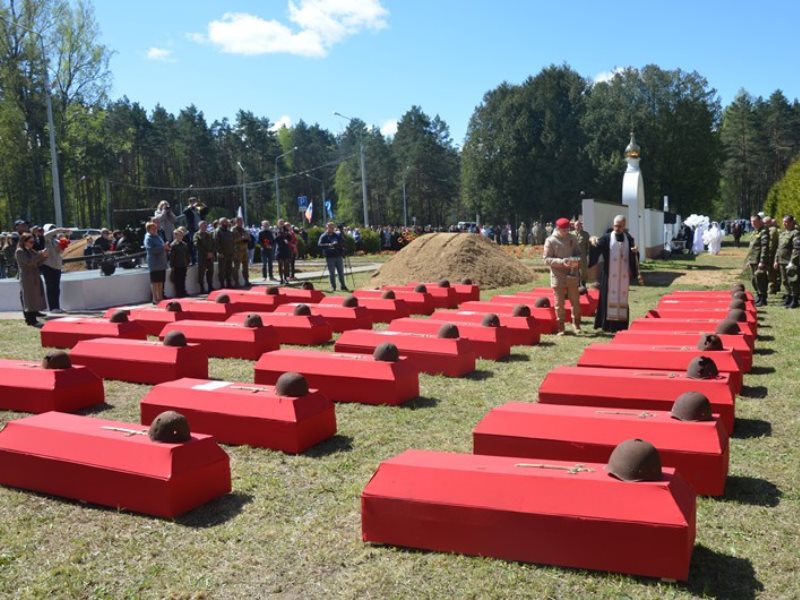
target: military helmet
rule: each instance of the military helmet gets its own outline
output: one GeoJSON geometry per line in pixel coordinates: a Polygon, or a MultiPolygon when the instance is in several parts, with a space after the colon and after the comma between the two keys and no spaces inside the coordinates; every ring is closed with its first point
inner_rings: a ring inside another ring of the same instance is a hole
{"type": "Polygon", "coordinates": [[[545,297],[537,297],[534,302],[534,306],[538,308],[547,308],[551,307],[551,304],[549,298],[545,297]]]}
{"type": "Polygon", "coordinates": [[[518,304],[513,306],[512,312],[512,316],[519,317],[530,317],[531,313],[530,309],[527,305],[523,304],[518,304]]]}
{"type": "Polygon", "coordinates": [[[278,295],[279,291],[277,286],[267,286],[265,289],[265,293],[268,295],[278,295]]]}
{"type": "Polygon", "coordinates": [[[671,416],[676,419],[683,421],[709,421],[713,420],[710,401],[706,396],[698,392],[690,391],[682,394],[676,399],[671,410],[671,416]]]}
{"type": "Polygon", "coordinates": [[[44,369],[67,369],[72,366],[70,357],[68,353],[62,350],[49,351],[43,358],[41,365],[44,369]]]}
{"type": "Polygon", "coordinates": [[[180,303],[176,301],[171,301],[166,304],[165,309],[169,312],[182,312],[182,307],[180,303]]]}
{"type": "Polygon", "coordinates": [[[740,329],[736,321],[727,319],[720,322],[715,329],[715,333],[719,334],[732,335],[740,333],[740,329]]]}
{"type": "Polygon", "coordinates": [[[740,309],[730,309],[726,317],[726,320],[731,320],[739,322],[747,322],[747,315],[745,311],[740,309]]]}
{"type": "Polygon", "coordinates": [[[311,316],[311,311],[308,305],[301,303],[295,306],[293,310],[293,315],[298,316],[311,316]]]}
{"type": "Polygon", "coordinates": [[[125,323],[129,321],[128,317],[129,313],[129,310],[121,309],[114,312],[108,320],[112,323],[125,323]]]}
{"type": "Polygon", "coordinates": [[[448,288],[450,287],[450,283],[448,279],[442,279],[437,283],[438,287],[444,288],[448,288]]]}
{"type": "Polygon", "coordinates": [[[307,380],[302,374],[295,372],[284,372],[277,380],[275,386],[276,393],[281,396],[300,397],[307,395],[309,391],[307,380]]]}
{"type": "Polygon", "coordinates": [[[302,283],[301,288],[304,290],[313,290],[315,289],[313,283],[307,281],[302,283]]]}
{"type": "Polygon", "coordinates": [[[353,295],[349,295],[343,299],[342,304],[343,307],[353,308],[358,306],[358,298],[353,295]]]}
{"type": "Polygon", "coordinates": [[[732,298],[729,304],[728,308],[732,310],[734,309],[743,310],[746,308],[746,302],[742,299],[736,298],[732,298]]]}
{"type": "Polygon", "coordinates": [[[263,321],[259,314],[248,314],[245,319],[243,323],[244,326],[250,328],[257,328],[263,326],[263,321]]]}
{"type": "Polygon", "coordinates": [[[373,357],[376,361],[391,362],[395,362],[399,360],[399,352],[397,346],[389,342],[385,342],[378,345],[373,352],[373,357]]]}
{"type": "Polygon", "coordinates": [[[459,337],[459,331],[456,325],[452,323],[444,323],[439,329],[437,333],[437,337],[441,338],[450,339],[454,339],[459,337]]]}
{"type": "Polygon", "coordinates": [[[581,285],[578,287],[578,291],[580,295],[584,295],[588,294],[588,290],[586,286],[585,285],[581,285]]]}
{"type": "Polygon", "coordinates": [[[384,290],[381,295],[381,299],[392,299],[392,300],[396,298],[395,292],[391,290],[384,290]]]}
{"type": "Polygon", "coordinates": [[[717,351],[724,350],[724,347],[721,338],[716,334],[703,333],[700,338],[697,345],[697,349],[705,351],[717,351]]]}
{"type": "Polygon", "coordinates": [[[606,471],[612,476],[623,481],[636,482],[659,481],[662,477],[661,461],[657,449],[650,443],[641,439],[632,439],[619,443],[612,452],[608,460],[606,471]]]}
{"type": "Polygon", "coordinates": [[[473,283],[472,279],[470,278],[463,278],[461,282],[464,285],[472,285],[473,283]]]}
{"type": "Polygon", "coordinates": [[[483,316],[481,321],[481,325],[487,327],[500,327],[500,320],[497,314],[492,313],[488,313],[483,316]]]}
{"type": "Polygon", "coordinates": [[[746,301],[747,299],[746,291],[740,290],[735,292],[732,295],[732,299],[736,299],[746,301]]]}
{"type": "Polygon", "coordinates": [[[148,433],[149,438],[154,442],[169,443],[181,443],[189,441],[192,438],[188,421],[184,415],[174,411],[166,411],[159,414],[151,423],[148,433]]]}
{"type": "Polygon", "coordinates": [[[181,347],[186,346],[187,342],[186,338],[183,332],[176,330],[172,330],[167,333],[164,338],[163,343],[165,346],[176,347],[181,347]]]}
{"type": "Polygon", "coordinates": [[[740,292],[738,291],[744,292],[746,289],[743,283],[739,282],[732,284],[731,288],[731,292],[733,293],[740,292]]]}
{"type": "Polygon", "coordinates": [[[711,379],[717,377],[719,373],[718,369],[714,361],[710,357],[704,356],[697,356],[689,362],[686,373],[689,378],[694,379],[711,379]]]}
{"type": "Polygon", "coordinates": [[[426,293],[427,291],[427,287],[423,284],[419,284],[417,285],[416,285],[413,291],[415,292],[422,293],[426,293]]]}
{"type": "Polygon", "coordinates": [[[222,294],[216,297],[215,301],[216,303],[225,304],[231,303],[230,302],[230,296],[227,294],[222,294]]]}

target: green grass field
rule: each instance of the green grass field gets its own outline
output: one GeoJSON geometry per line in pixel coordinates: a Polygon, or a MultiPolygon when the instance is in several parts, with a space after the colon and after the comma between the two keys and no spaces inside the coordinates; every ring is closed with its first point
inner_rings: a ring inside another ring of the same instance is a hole
{"type": "MultiPolygon", "coordinates": [[[[585,344],[605,339],[603,335],[546,337],[538,347],[517,348],[506,362],[479,361],[478,372],[462,380],[421,375],[421,398],[401,408],[337,405],[338,435],[299,457],[247,447],[225,447],[231,458],[234,492],[173,522],[0,487],[0,598],[506,598],[800,598],[800,506],[798,489],[800,464],[796,353],[800,322],[800,310],[785,310],[775,302],[764,311],[752,374],[746,375],[744,392],[737,402],[737,424],[730,451],[730,474],[725,498],[698,500],[697,538],[689,582],[673,584],[648,579],[363,544],[360,534],[360,492],[381,461],[409,448],[471,452],[471,430],[489,409],[512,400],[535,401],[538,386],[549,368],[574,363],[585,344]]],[[[641,316],[661,295],[678,288],[726,287],[739,277],[743,251],[726,248],[722,256],[649,263],[644,267],[648,286],[633,289],[634,316],[641,316]]],[[[87,413],[102,418],[137,422],[139,402],[149,387],[118,382],[106,382],[107,405],[87,413]]],[[[37,360],[43,355],[36,332],[19,321],[0,321],[0,357],[37,360]]],[[[211,377],[252,382],[252,362],[211,359],[211,377]]],[[[0,424],[24,416],[18,413],[0,412],[0,424]]],[[[519,288],[484,292],[485,297],[519,288]]]]}

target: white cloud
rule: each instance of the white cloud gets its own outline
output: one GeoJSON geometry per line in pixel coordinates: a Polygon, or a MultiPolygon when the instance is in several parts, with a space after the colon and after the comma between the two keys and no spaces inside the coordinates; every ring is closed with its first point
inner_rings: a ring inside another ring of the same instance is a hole
{"type": "Polygon", "coordinates": [[[284,53],[317,58],[326,56],[332,46],[365,30],[377,31],[386,27],[388,12],[378,0],[299,0],[295,2],[290,0],[288,4],[289,20],[295,27],[271,19],[267,20],[255,15],[238,12],[224,13],[223,18],[209,22],[207,35],[196,33],[188,34],[189,38],[198,43],[210,42],[225,53],[245,55],[284,53]]]}
{"type": "Polygon", "coordinates": [[[614,67],[612,70],[599,73],[594,77],[593,82],[594,84],[601,83],[606,83],[611,81],[614,77],[614,76],[623,72],[625,68],[619,67],[614,67]]]}
{"type": "Polygon", "coordinates": [[[165,62],[174,62],[172,51],[167,49],[155,47],[150,47],[146,52],[146,58],[150,60],[165,62]]]}
{"type": "Polygon", "coordinates": [[[397,119],[388,119],[381,125],[380,130],[383,136],[388,137],[392,137],[396,134],[398,125],[397,119]]]}
{"type": "Polygon", "coordinates": [[[292,124],[292,118],[288,115],[282,115],[270,128],[271,131],[279,131],[282,127],[291,128],[292,124]]]}

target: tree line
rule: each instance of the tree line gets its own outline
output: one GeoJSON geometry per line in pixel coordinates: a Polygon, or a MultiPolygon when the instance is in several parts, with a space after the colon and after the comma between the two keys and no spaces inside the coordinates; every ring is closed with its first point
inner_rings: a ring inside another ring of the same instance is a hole
{"type": "Polygon", "coordinates": [[[232,118],[207,123],[201,109],[193,104],[173,114],[158,105],[150,113],[134,100],[109,98],[111,49],[98,43],[99,33],[91,6],[83,0],[0,0],[0,213],[2,221],[25,218],[38,222],[54,221],[54,208],[46,90],[50,89],[64,223],[91,227],[107,223],[111,214],[115,227],[141,218],[162,198],[180,207],[191,194],[199,197],[221,214],[231,214],[246,198],[250,222],[279,215],[300,221],[295,198],[305,194],[314,204],[316,223],[322,219],[323,199],[330,200],[337,222],[363,222],[360,147],[364,146],[370,224],[446,224],[479,216],[482,221],[513,223],[578,214],[583,196],[618,202],[625,165],[623,152],[633,128],[641,148],[648,206],[660,207],[663,195],[669,196],[672,210],[685,214],[700,212],[722,218],[748,215],[764,206],[768,194],[800,150],[800,105],[776,91],[766,100],[742,92],[724,110],[715,91],[701,74],[651,65],[618,71],[607,81],[595,83],[565,65],[551,65],[520,84],[502,83],[486,93],[472,114],[462,149],[455,146],[447,122],[413,105],[399,120],[396,133],[390,137],[354,118],[340,135],[301,120],[290,128],[277,128],[270,119],[242,109],[232,118]]]}

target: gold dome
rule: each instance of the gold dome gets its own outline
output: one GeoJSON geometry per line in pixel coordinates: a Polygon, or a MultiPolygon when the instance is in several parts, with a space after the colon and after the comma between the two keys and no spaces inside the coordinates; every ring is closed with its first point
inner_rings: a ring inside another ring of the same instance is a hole
{"type": "Polygon", "coordinates": [[[628,145],[625,150],[625,156],[628,158],[640,158],[640,146],[636,143],[635,136],[633,131],[631,131],[631,136],[630,141],[628,145]]]}

